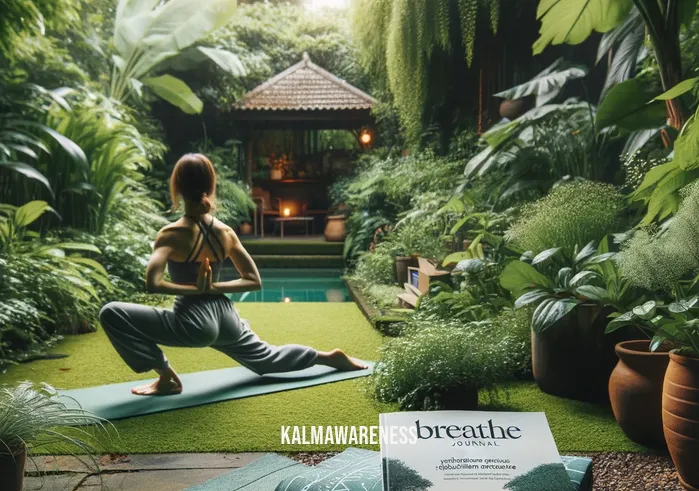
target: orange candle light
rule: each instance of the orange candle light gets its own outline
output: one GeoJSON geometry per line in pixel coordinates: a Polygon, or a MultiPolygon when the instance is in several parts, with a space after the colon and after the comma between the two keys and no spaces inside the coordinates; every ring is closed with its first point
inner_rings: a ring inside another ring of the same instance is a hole
{"type": "Polygon", "coordinates": [[[283,209],[283,214],[285,217],[289,217],[291,212],[290,210],[291,209],[287,207],[283,209]]]}

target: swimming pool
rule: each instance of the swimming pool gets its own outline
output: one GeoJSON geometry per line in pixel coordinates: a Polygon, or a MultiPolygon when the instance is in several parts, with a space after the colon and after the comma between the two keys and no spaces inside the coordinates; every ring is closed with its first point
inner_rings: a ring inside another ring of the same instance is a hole
{"type": "Polygon", "coordinates": [[[352,301],[344,281],[341,277],[343,271],[339,269],[285,269],[260,269],[262,281],[262,289],[259,291],[228,295],[235,302],[345,302],[352,301]]]}

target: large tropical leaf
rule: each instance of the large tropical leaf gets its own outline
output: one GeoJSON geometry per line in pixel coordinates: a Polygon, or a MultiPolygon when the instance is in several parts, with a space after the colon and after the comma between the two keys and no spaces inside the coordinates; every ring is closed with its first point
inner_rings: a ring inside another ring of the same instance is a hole
{"type": "Polygon", "coordinates": [[[162,75],[158,77],[145,78],[142,83],[152,89],[156,94],[170,103],[178,107],[188,114],[197,114],[201,112],[203,108],[203,103],[184,82],[177,78],[170,75],[162,75]]]}
{"type": "Polygon", "coordinates": [[[560,299],[550,298],[542,301],[536,309],[533,315],[532,322],[532,330],[536,333],[541,333],[550,328],[578,305],[582,302],[579,299],[569,298],[560,299]]]}
{"type": "Polygon", "coordinates": [[[114,45],[122,60],[129,59],[137,48],[145,33],[155,16],[154,8],[160,3],[160,0],[120,0],[117,6],[114,28],[114,45]]]}
{"type": "Polygon", "coordinates": [[[4,168],[16,172],[39,182],[47,188],[53,196],[53,190],[47,178],[39,171],[30,165],[22,162],[10,161],[4,161],[0,160],[0,169],[4,168]]]}
{"type": "Polygon", "coordinates": [[[680,135],[675,142],[674,147],[674,161],[679,168],[683,170],[696,168],[699,167],[699,125],[696,116],[693,116],[684,127],[680,135]]]}
{"type": "Polygon", "coordinates": [[[221,68],[232,75],[241,77],[246,75],[246,70],[239,57],[230,51],[216,48],[198,47],[197,50],[216,63],[221,68]]]}
{"type": "Polygon", "coordinates": [[[502,287],[512,292],[515,297],[518,297],[528,290],[537,287],[542,287],[547,288],[551,286],[550,280],[538,271],[531,265],[521,261],[511,261],[503,270],[500,276],[500,283],[502,287]]]}
{"type": "Polygon", "coordinates": [[[593,31],[606,32],[614,28],[624,20],[630,12],[633,5],[632,0],[540,0],[537,12],[537,17],[542,23],[539,39],[535,42],[533,48],[534,54],[540,54],[549,44],[579,44],[586,40],[593,31]]]}
{"type": "Polygon", "coordinates": [[[562,58],[558,58],[553,64],[530,80],[529,81],[502,92],[495,94],[495,96],[511,100],[518,99],[532,95],[536,95],[536,106],[539,107],[551,101],[558,95],[569,80],[586,77],[588,70],[584,65],[574,64],[567,62],[562,58]]]}
{"type": "Polygon", "coordinates": [[[464,173],[465,177],[482,176],[492,168],[504,167],[514,160],[520,150],[526,147],[533,140],[534,134],[532,127],[535,123],[555,116],[568,117],[579,111],[589,112],[592,108],[589,104],[577,102],[573,99],[560,104],[548,104],[531,109],[515,120],[502,125],[495,126],[482,135],[482,139],[490,145],[471,159],[465,167],[464,173]]]}
{"type": "MultiPolygon", "coordinates": [[[[648,210],[640,225],[647,226],[655,220],[662,220],[675,213],[677,210],[681,201],[680,190],[687,185],[699,178],[699,169],[681,170],[674,161],[667,164],[662,164],[662,166],[670,165],[670,170],[664,174],[654,187],[651,195],[648,201],[648,210]]],[[[653,168],[646,176],[648,179],[648,174],[656,168],[653,168]]]]}
{"type": "Polygon", "coordinates": [[[625,22],[603,35],[599,45],[597,58],[598,62],[610,53],[612,57],[608,67],[606,79],[600,99],[604,99],[607,93],[612,87],[633,77],[636,72],[636,67],[642,50],[645,33],[645,24],[638,10],[634,8],[625,22]]]}
{"type": "Polygon", "coordinates": [[[178,71],[186,71],[194,69],[203,62],[212,61],[225,71],[235,76],[246,76],[246,69],[237,55],[229,51],[223,49],[198,46],[199,47],[191,47],[158,65],[155,71],[160,72],[170,69],[178,71]]]}
{"type": "Polygon", "coordinates": [[[35,200],[25,204],[15,210],[13,220],[17,228],[24,228],[30,225],[48,211],[55,211],[45,201],[35,200]]]}
{"type": "Polygon", "coordinates": [[[663,125],[667,117],[665,104],[660,101],[653,100],[653,96],[648,94],[640,81],[636,79],[631,79],[614,86],[608,93],[598,108],[595,124],[597,132],[614,125],[623,130],[632,131],[656,128],[663,125]]]}
{"type": "Polygon", "coordinates": [[[656,97],[655,100],[670,100],[678,97],[688,92],[696,89],[699,85],[699,77],[689,79],[685,80],[679,83],[662,94],[656,97]]]}
{"type": "Polygon", "coordinates": [[[130,77],[139,78],[146,74],[155,66],[165,60],[174,56],[203,38],[210,33],[230,21],[236,9],[236,0],[171,0],[154,10],[152,20],[144,33],[140,44],[145,53],[141,56],[136,64],[130,77]]]}

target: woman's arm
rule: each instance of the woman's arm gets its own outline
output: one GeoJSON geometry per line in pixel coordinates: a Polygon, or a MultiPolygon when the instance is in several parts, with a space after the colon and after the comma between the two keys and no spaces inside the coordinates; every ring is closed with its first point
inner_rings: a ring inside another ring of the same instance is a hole
{"type": "MultiPolygon", "coordinates": [[[[199,295],[205,291],[203,285],[186,285],[169,282],[164,279],[164,273],[168,258],[173,251],[175,238],[173,233],[166,230],[162,230],[155,239],[154,249],[146,269],[146,292],[153,293],[180,295],[199,295]]],[[[210,281],[210,273],[205,271],[205,265],[203,261],[200,270],[200,278],[204,274],[210,281]]]]}
{"type": "Polygon", "coordinates": [[[254,262],[243,246],[243,245],[232,230],[227,234],[226,241],[228,248],[228,254],[242,278],[224,282],[218,282],[211,285],[211,291],[221,293],[237,293],[260,290],[262,285],[259,272],[254,262]]]}

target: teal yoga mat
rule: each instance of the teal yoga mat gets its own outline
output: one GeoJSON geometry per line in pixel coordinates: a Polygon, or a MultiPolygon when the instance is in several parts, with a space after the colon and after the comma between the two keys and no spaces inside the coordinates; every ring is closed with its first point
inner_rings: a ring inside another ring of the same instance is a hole
{"type": "Polygon", "coordinates": [[[179,375],[183,385],[183,392],[177,395],[163,396],[137,396],[130,393],[133,386],[151,382],[156,379],[115,384],[79,389],[59,391],[60,400],[70,407],[77,407],[76,401],[83,409],[88,410],[105,419],[112,420],[230,400],[313,386],[367,376],[373,371],[373,362],[365,362],[370,368],[363,370],[344,372],[318,365],[304,370],[275,374],[258,375],[244,367],[238,367],[191,373],[179,375]]]}

